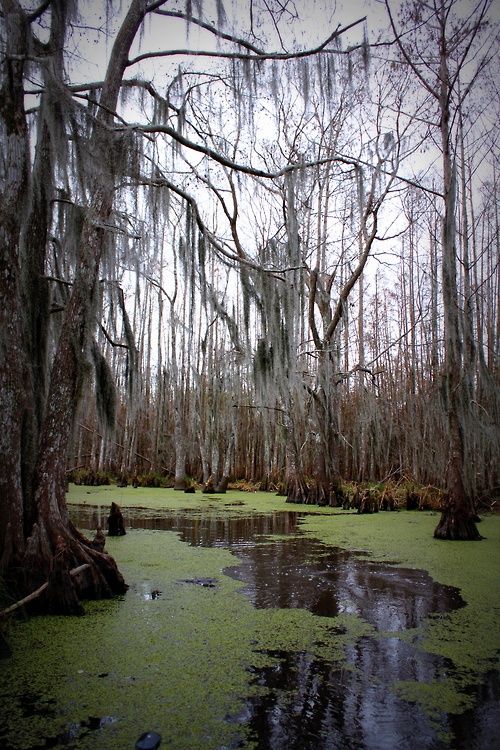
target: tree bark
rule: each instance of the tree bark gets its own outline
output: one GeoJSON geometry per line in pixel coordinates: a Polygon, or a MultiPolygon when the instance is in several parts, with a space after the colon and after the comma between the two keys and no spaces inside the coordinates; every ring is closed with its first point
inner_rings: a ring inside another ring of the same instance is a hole
{"type": "Polygon", "coordinates": [[[289,412],[284,415],[284,422],[286,435],[285,438],[286,443],[285,447],[286,457],[286,502],[295,503],[308,503],[308,488],[302,471],[300,457],[296,439],[294,421],[292,414],[293,404],[293,400],[290,396],[288,403],[289,412]]]}
{"type": "Polygon", "coordinates": [[[0,188],[0,412],[2,416],[2,428],[0,432],[0,452],[1,460],[0,485],[0,570],[5,571],[18,565],[24,553],[24,476],[24,429],[31,418],[29,398],[30,387],[28,362],[23,344],[24,322],[21,293],[20,238],[22,220],[26,214],[30,177],[28,132],[24,107],[23,77],[27,52],[28,30],[24,15],[18,4],[10,0],[3,0],[2,6],[6,45],[5,59],[2,63],[0,97],[0,136],[4,145],[4,166],[0,188]]]}
{"type": "Polygon", "coordinates": [[[464,436],[461,422],[464,415],[465,400],[463,355],[461,343],[456,264],[457,260],[455,225],[456,174],[451,152],[450,109],[451,82],[448,67],[448,54],[446,34],[446,12],[442,1],[439,14],[440,32],[440,89],[439,98],[444,197],[444,214],[442,226],[442,272],[445,350],[444,373],[445,407],[448,429],[448,461],[446,475],[447,497],[440,520],[434,532],[435,538],[446,539],[476,540],[481,538],[474,521],[475,513],[470,499],[466,493],[464,482],[464,436]]]}
{"type": "MultiPolygon", "coordinates": [[[[113,145],[112,136],[105,126],[111,124],[130,47],[146,12],[146,0],[133,0],[113,46],[100,100],[101,105],[89,147],[96,161],[88,193],[91,197],[79,239],[75,275],[54,356],[39,443],[40,447],[35,472],[33,506],[22,475],[23,454],[27,447],[26,425],[29,406],[29,345],[24,334],[31,324],[24,325],[20,271],[20,240],[29,241],[26,225],[32,230],[36,223],[34,213],[28,223],[26,210],[29,181],[29,143],[23,99],[24,61],[27,57],[30,32],[26,16],[15,0],[1,0],[6,27],[7,55],[3,69],[0,103],[1,125],[6,138],[5,176],[1,206],[0,253],[1,290],[4,304],[0,304],[2,347],[9,355],[0,357],[0,385],[2,417],[7,429],[1,431],[0,450],[4,464],[1,476],[2,500],[0,512],[0,564],[20,593],[31,590],[50,575],[55,554],[65,583],[60,587],[60,603],[56,603],[58,595],[54,586],[50,607],[61,612],[75,613],[79,597],[101,597],[123,592],[127,587],[112,557],[91,548],[90,542],[70,523],[65,497],[65,468],[81,387],[86,375],[88,346],[95,318],[99,269],[105,240],[103,226],[109,218],[114,200],[113,145]],[[89,563],[89,572],[77,583],[63,571],[89,563]]],[[[32,203],[31,208],[45,224],[42,214],[45,206],[32,203]]],[[[52,18],[58,18],[59,6],[56,2],[52,18]]],[[[37,266],[35,276],[42,270],[37,266]]]]}

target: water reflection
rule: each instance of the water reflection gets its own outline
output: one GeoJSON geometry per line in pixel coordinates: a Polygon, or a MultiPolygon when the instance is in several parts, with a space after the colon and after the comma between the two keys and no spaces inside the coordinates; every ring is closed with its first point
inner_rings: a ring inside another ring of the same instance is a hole
{"type": "Polygon", "coordinates": [[[500,748],[500,672],[495,669],[486,674],[484,682],[471,691],[475,699],[475,707],[459,715],[449,717],[453,734],[457,739],[456,746],[457,750],[482,750],[500,748]]]}
{"type": "MultiPolygon", "coordinates": [[[[250,597],[256,607],[304,608],[318,615],[333,617],[343,613],[355,614],[370,623],[384,637],[359,639],[346,648],[347,669],[340,670],[326,658],[318,659],[307,653],[272,654],[278,659],[275,666],[257,671],[254,680],[267,688],[266,694],[248,701],[245,723],[251,727],[251,737],[257,748],[279,750],[327,750],[339,748],[366,750],[436,750],[446,747],[421,709],[398,697],[390,687],[399,681],[430,682],[437,680],[454,665],[438,657],[418,650],[410,644],[387,634],[418,627],[428,615],[448,612],[465,604],[456,589],[436,583],[425,571],[408,569],[357,558],[348,551],[326,547],[317,541],[299,536],[269,544],[234,549],[242,564],[224,571],[245,584],[243,591],[250,597]]],[[[444,715],[442,729],[448,719],[444,715]]]]}
{"type": "MultiPolygon", "coordinates": [[[[240,564],[224,572],[245,583],[244,591],[257,608],[275,607],[284,609],[293,608],[307,609],[317,615],[333,617],[343,613],[355,614],[362,617],[380,631],[400,631],[416,627],[431,613],[444,613],[464,605],[457,589],[436,583],[425,571],[403,568],[385,563],[374,563],[347,550],[332,548],[298,533],[301,514],[294,512],[278,512],[246,516],[229,513],[222,518],[215,514],[201,515],[187,511],[155,511],[133,508],[122,508],[125,527],[177,531],[182,540],[194,546],[212,547],[217,546],[230,547],[240,560],[240,564]],[[272,536],[289,537],[266,543],[255,543],[272,536]]],[[[70,506],[72,520],[80,528],[95,529],[107,512],[99,506],[70,506]]]]}
{"type": "Polygon", "coordinates": [[[257,608],[275,607],[284,608],[303,608],[319,615],[332,617],[344,613],[355,614],[362,617],[380,631],[399,631],[417,627],[429,613],[444,613],[464,605],[457,589],[436,583],[425,571],[402,568],[358,558],[348,551],[330,548],[302,536],[269,544],[235,548],[241,564],[224,572],[246,583],[244,590],[257,608]]]}
{"type": "MultiPolygon", "coordinates": [[[[295,512],[277,512],[247,516],[239,515],[228,515],[222,518],[218,515],[208,513],[201,515],[187,511],[153,511],[141,508],[121,508],[125,527],[135,529],[169,530],[179,532],[181,540],[193,545],[206,547],[242,545],[252,543],[256,537],[264,535],[288,535],[297,533],[299,514],[295,512]]],[[[95,530],[99,525],[105,529],[108,507],[98,506],[70,505],[70,515],[74,524],[80,529],[95,530]]]]}
{"type": "MultiPolygon", "coordinates": [[[[359,638],[345,650],[347,666],[341,670],[326,654],[322,660],[308,653],[273,653],[274,666],[253,671],[252,681],[267,688],[265,693],[248,700],[243,715],[231,719],[247,728],[256,750],[438,750],[449,748],[481,750],[500,746],[500,688],[498,672],[493,672],[477,690],[477,707],[459,716],[442,714],[439,729],[449,733],[452,739],[445,742],[419,706],[399,698],[392,686],[399,681],[426,682],[440,681],[454,664],[432,654],[423,652],[392,634],[419,627],[426,617],[445,614],[465,604],[457,589],[436,583],[426,572],[375,562],[345,550],[334,549],[300,534],[299,512],[257,514],[246,517],[228,510],[225,518],[212,514],[122,509],[126,527],[173,530],[189,545],[230,547],[241,563],[224,571],[244,584],[243,590],[257,608],[304,608],[320,616],[334,617],[345,612],[358,615],[374,627],[377,636],[359,638]]],[[[107,511],[96,507],[71,506],[72,521],[81,528],[94,529],[107,511]]],[[[196,578],[182,583],[198,583],[196,578]]]]}
{"type": "Polygon", "coordinates": [[[423,680],[436,679],[452,666],[449,662],[428,654],[414,652],[410,646],[395,638],[384,639],[362,638],[349,652],[352,668],[340,670],[307,654],[274,653],[278,665],[257,671],[254,680],[267,688],[266,693],[247,702],[245,715],[240,717],[250,728],[250,736],[256,750],[492,750],[500,746],[500,675],[495,670],[488,674],[485,683],[473,691],[476,707],[457,716],[442,714],[439,725],[431,724],[418,705],[407,703],[390,690],[391,683],[400,679],[423,680]]]}
{"type": "Polygon", "coordinates": [[[419,673],[427,679],[436,674],[441,665],[429,655],[422,657],[426,664],[417,664],[415,655],[409,646],[394,638],[381,641],[363,637],[350,652],[351,668],[341,670],[306,653],[292,654],[287,653],[275,654],[279,661],[278,666],[260,670],[254,680],[268,688],[267,693],[248,702],[246,719],[251,728],[251,738],[259,749],[270,748],[274,750],[323,750],[343,749],[384,750],[390,749],[407,750],[415,748],[427,750],[443,747],[425,716],[417,707],[412,707],[388,689],[390,681],[398,679],[415,679],[419,673]]]}

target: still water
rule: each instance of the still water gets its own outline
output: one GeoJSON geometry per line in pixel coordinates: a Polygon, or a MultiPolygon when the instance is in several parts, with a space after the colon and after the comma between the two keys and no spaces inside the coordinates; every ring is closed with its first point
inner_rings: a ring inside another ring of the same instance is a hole
{"type": "MultiPolygon", "coordinates": [[[[226,720],[249,727],[251,738],[258,750],[438,750],[449,748],[479,750],[500,748],[500,688],[498,672],[487,674],[484,684],[475,689],[476,707],[457,716],[443,713],[432,724],[418,705],[401,699],[390,687],[397,681],[433,682],[453,670],[452,662],[418,649],[411,641],[397,636],[420,626],[427,616],[439,617],[465,605],[457,589],[436,583],[425,571],[406,569],[393,564],[376,563],[345,550],[332,548],[299,533],[301,514],[293,512],[224,517],[185,512],[154,512],[141,509],[123,509],[125,527],[177,531],[182,541],[194,546],[228,547],[238,558],[240,563],[223,571],[243,583],[243,590],[256,608],[302,608],[322,617],[334,617],[343,613],[356,615],[372,626],[373,635],[362,637],[346,649],[347,668],[340,669],[330,661],[307,653],[273,652],[274,666],[252,670],[251,681],[266,688],[265,694],[249,699],[243,712],[226,720]]],[[[94,529],[107,510],[77,505],[71,509],[73,522],[82,529],[94,529]]],[[[210,580],[198,580],[199,585],[211,586],[210,580]]]]}

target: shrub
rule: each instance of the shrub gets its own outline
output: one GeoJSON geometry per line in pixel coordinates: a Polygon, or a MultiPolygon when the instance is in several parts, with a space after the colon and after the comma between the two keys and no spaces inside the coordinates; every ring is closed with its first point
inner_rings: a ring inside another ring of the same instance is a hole
{"type": "Polygon", "coordinates": [[[172,483],[168,476],[163,475],[161,472],[146,472],[135,477],[133,482],[134,486],[154,488],[162,487],[165,488],[171,486],[172,483]]]}
{"type": "Polygon", "coordinates": [[[67,474],[68,481],[78,485],[94,486],[109,485],[113,479],[107,472],[99,471],[94,471],[93,469],[86,467],[88,468],[81,468],[73,470],[67,474]]]}

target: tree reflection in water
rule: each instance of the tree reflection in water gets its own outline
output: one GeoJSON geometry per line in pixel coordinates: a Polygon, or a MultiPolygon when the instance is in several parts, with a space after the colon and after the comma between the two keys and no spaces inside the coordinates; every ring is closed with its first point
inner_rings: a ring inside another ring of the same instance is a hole
{"type": "Polygon", "coordinates": [[[332,617],[344,613],[354,614],[369,622],[382,637],[363,637],[347,648],[348,669],[339,670],[338,666],[310,655],[289,653],[272,654],[278,659],[276,666],[260,670],[255,676],[256,682],[267,687],[267,693],[249,701],[247,721],[252,726],[252,737],[259,748],[310,750],[362,748],[369,750],[446,748],[421,710],[398,697],[390,688],[394,682],[403,680],[431,682],[454,665],[434,655],[418,651],[406,642],[386,634],[415,628],[431,613],[445,613],[465,604],[456,589],[436,583],[425,571],[402,568],[358,558],[348,551],[329,548],[316,541],[298,536],[270,544],[236,549],[241,564],[224,572],[245,583],[244,591],[257,607],[304,608],[318,615],[332,617]]]}
{"type": "MultiPolygon", "coordinates": [[[[408,569],[386,563],[377,563],[346,550],[334,549],[300,534],[298,524],[301,514],[294,512],[244,515],[226,515],[122,509],[126,527],[174,530],[189,545],[230,547],[241,563],[224,571],[244,584],[243,590],[257,608],[304,608],[319,616],[334,617],[342,613],[355,614],[372,625],[377,635],[360,638],[346,649],[347,668],[339,669],[339,665],[307,653],[273,652],[274,666],[253,671],[254,682],[267,688],[265,694],[250,699],[243,715],[229,719],[246,725],[257,750],[446,750],[483,750],[500,747],[500,688],[498,672],[492,672],[476,690],[476,707],[458,716],[442,714],[439,730],[449,733],[450,741],[442,740],[419,706],[399,698],[392,688],[397,681],[431,682],[440,679],[454,667],[452,663],[438,656],[420,651],[392,634],[418,627],[428,615],[444,614],[465,605],[457,589],[437,583],[424,571],[408,569]]],[[[104,510],[87,506],[72,507],[72,521],[81,528],[93,529],[104,510]]]]}
{"type": "Polygon", "coordinates": [[[410,646],[395,638],[382,639],[363,638],[350,649],[349,658],[354,669],[340,670],[307,654],[273,653],[278,661],[277,665],[256,671],[255,681],[267,688],[266,694],[249,700],[244,721],[252,727],[250,736],[257,750],[491,750],[500,747],[500,687],[498,671],[489,673],[485,683],[475,690],[476,707],[457,716],[443,714],[440,721],[440,734],[449,733],[449,740],[440,739],[436,730],[419,707],[401,699],[390,690],[391,682],[400,679],[417,679],[426,680],[439,677],[449,665],[444,660],[428,654],[416,654],[410,646]]]}
{"type": "Polygon", "coordinates": [[[244,590],[257,608],[275,607],[284,608],[296,607],[306,609],[318,615],[332,617],[344,613],[355,614],[362,617],[380,631],[400,631],[417,627],[429,613],[445,613],[464,605],[457,589],[436,583],[425,571],[401,568],[387,563],[375,563],[346,550],[331,548],[308,538],[300,536],[268,544],[232,548],[242,563],[224,572],[246,583],[244,590]]]}

